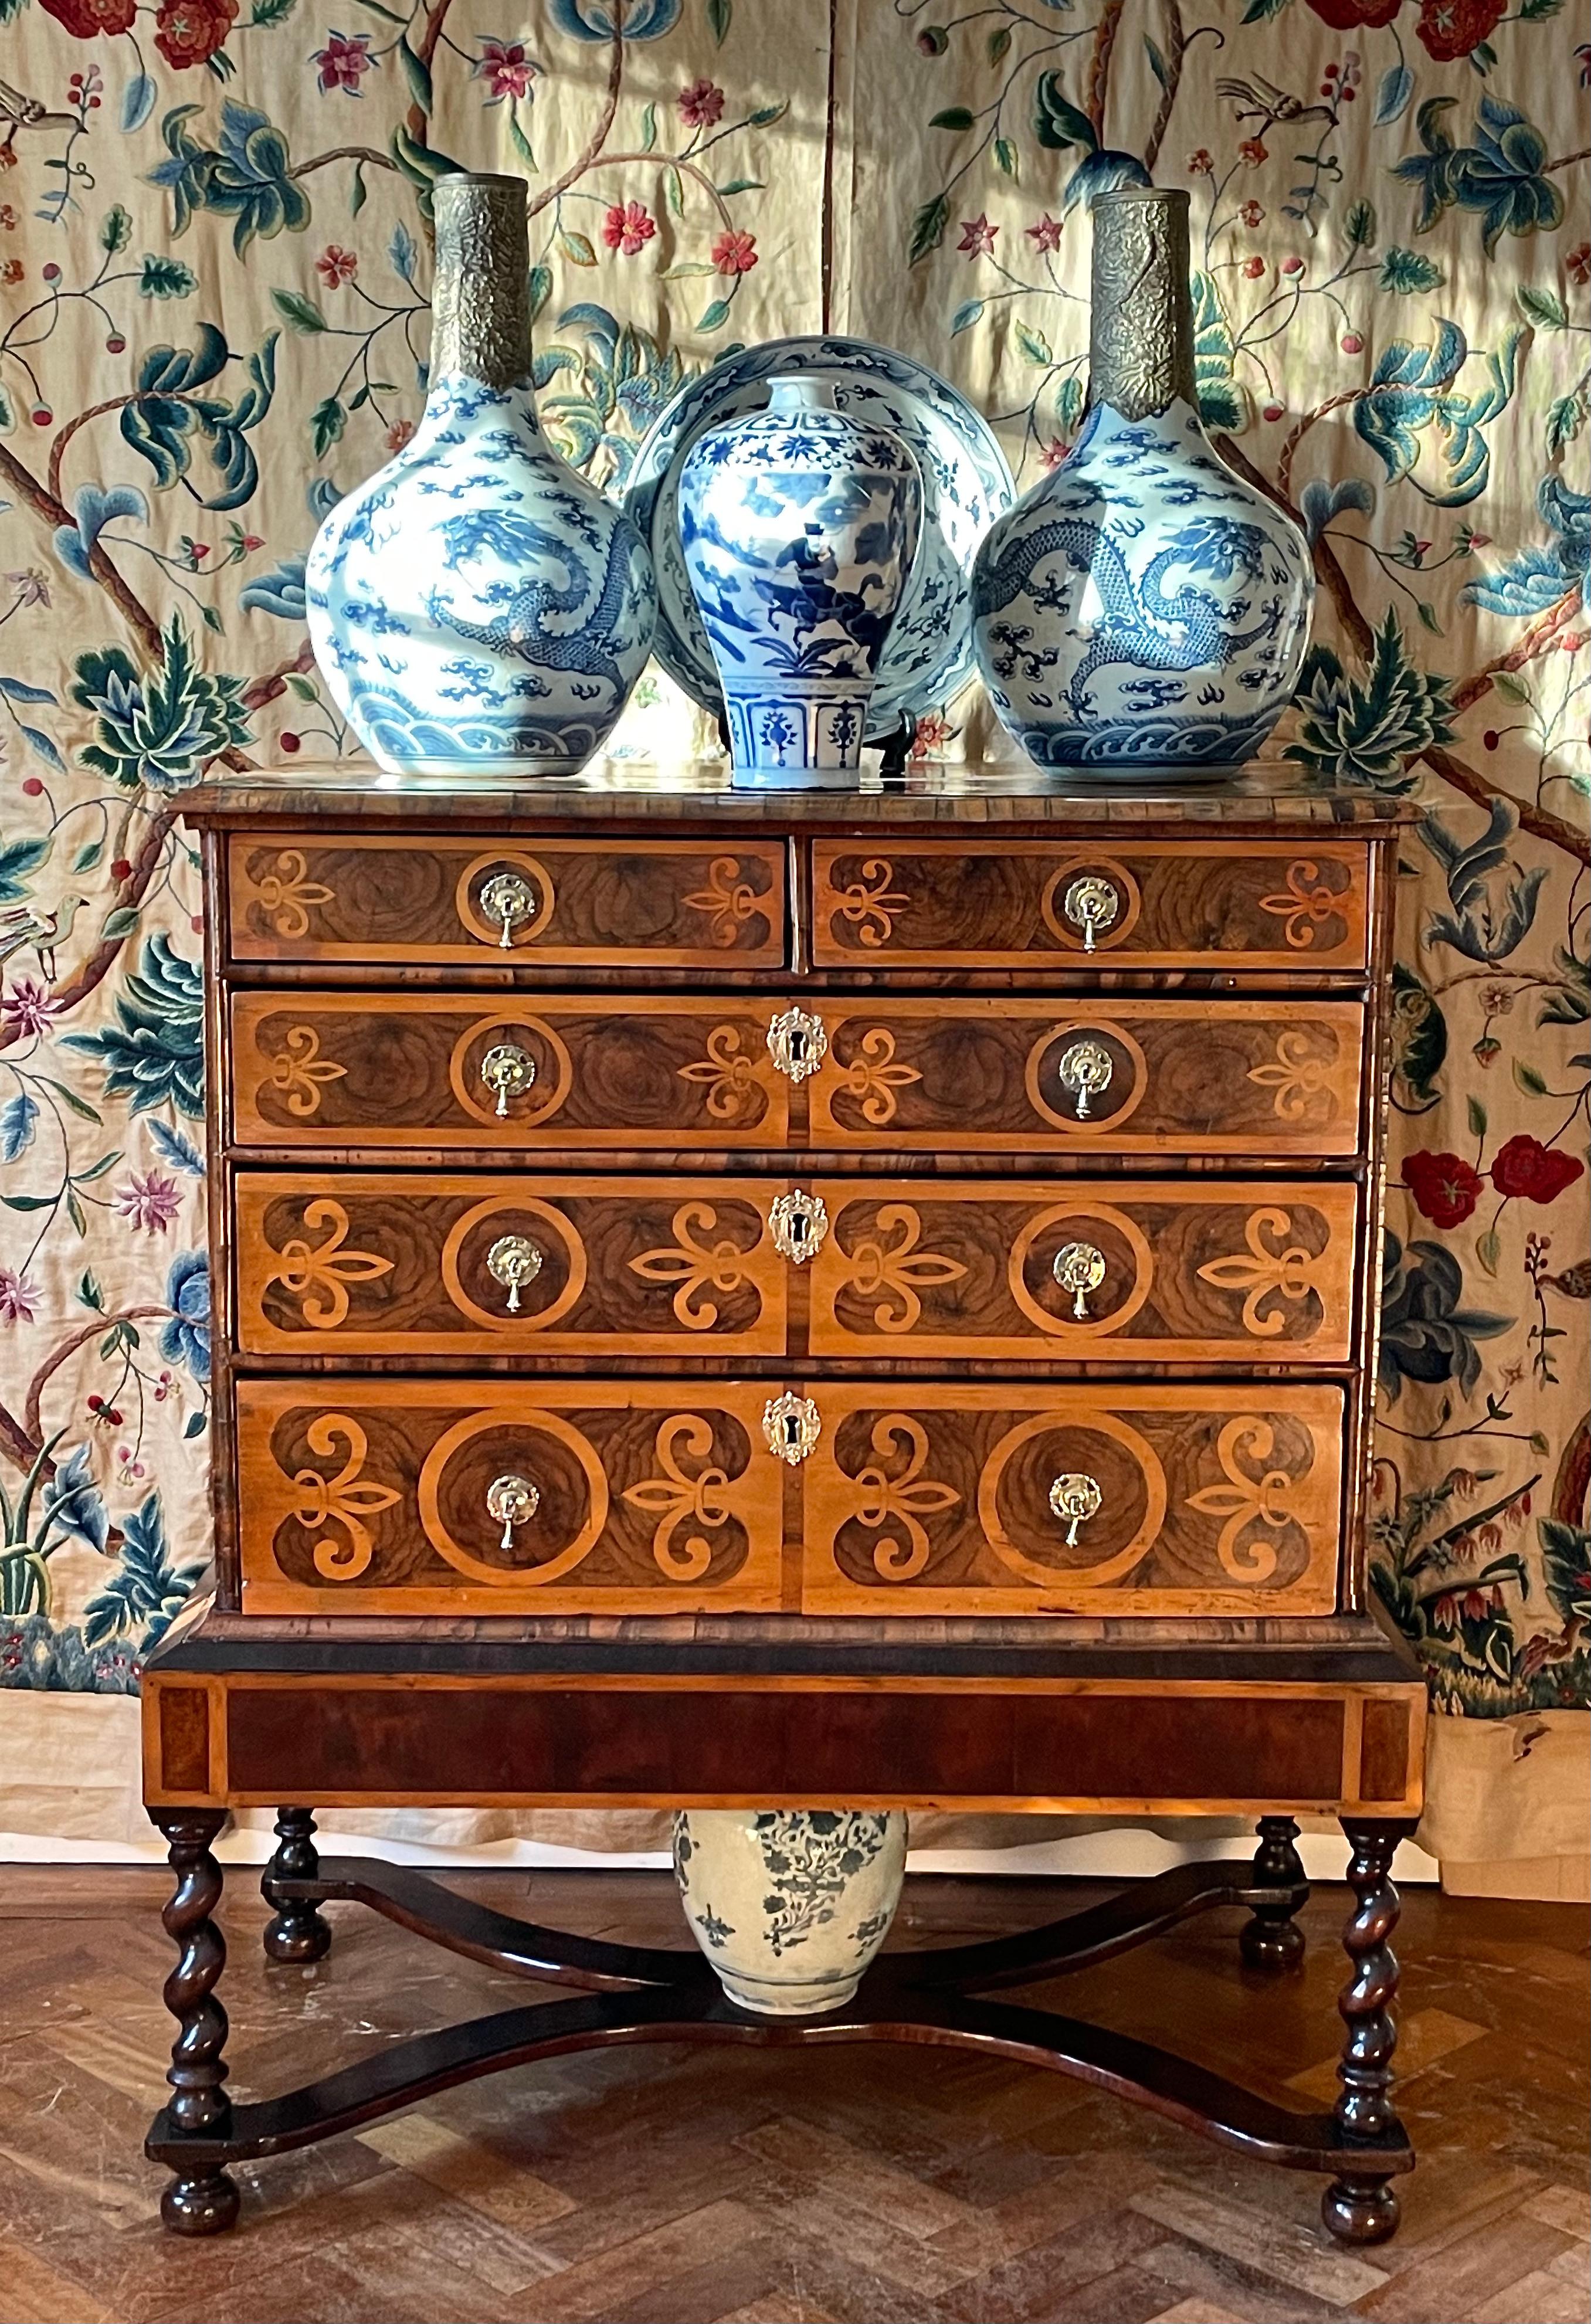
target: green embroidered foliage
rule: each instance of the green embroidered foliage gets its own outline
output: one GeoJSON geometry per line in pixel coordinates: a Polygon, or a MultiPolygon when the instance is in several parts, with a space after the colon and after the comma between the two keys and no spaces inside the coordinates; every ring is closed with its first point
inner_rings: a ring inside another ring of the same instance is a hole
{"type": "Polygon", "coordinates": [[[1457,145],[1443,117],[1457,102],[1451,96],[1429,98],[1420,108],[1415,123],[1423,151],[1394,164],[1392,174],[1420,189],[1420,209],[1415,231],[1424,234],[1450,206],[1476,214],[1482,218],[1482,239],[1487,257],[1492,257],[1503,233],[1522,237],[1559,226],[1564,216],[1562,194],[1544,173],[1548,154],[1547,142],[1519,108],[1488,93],[1480,98],[1473,145],[1457,145]]]}
{"type": "Polygon", "coordinates": [[[142,674],[119,645],[78,657],[72,699],[97,714],[94,742],[81,752],[82,762],[126,788],[167,792],[186,788],[199,779],[210,758],[250,740],[247,715],[241,703],[242,679],[200,669],[180,616],[174,613],[162,637],[164,661],[142,674]]]}
{"type": "Polygon", "coordinates": [[[1306,660],[1295,705],[1302,715],[1301,737],[1282,754],[1320,774],[1356,780],[1385,791],[1408,788],[1407,762],[1425,747],[1453,739],[1448,680],[1417,668],[1410,659],[1395,613],[1390,608],[1376,636],[1371,667],[1364,682],[1350,678],[1331,648],[1314,646],[1306,660]]]}
{"type": "Polygon", "coordinates": [[[199,968],[173,953],[164,934],[145,940],[138,969],[127,974],[116,1000],[116,1023],[92,1033],[63,1035],[60,1046],[95,1058],[106,1068],[105,1094],[128,1097],[133,1113],[172,1107],[190,1120],[203,1119],[202,980],[199,968]]]}
{"type": "Polygon", "coordinates": [[[196,212],[207,210],[233,218],[233,246],[240,257],[256,235],[271,239],[283,231],[303,232],[310,218],[310,200],[291,178],[288,142],[265,115],[228,99],[223,105],[219,146],[203,146],[186,126],[203,109],[194,104],[173,108],[162,117],[162,131],[171,158],[149,171],[149,181],[171,192],[174,208],[173,232],[183,235],[196,212]]]}

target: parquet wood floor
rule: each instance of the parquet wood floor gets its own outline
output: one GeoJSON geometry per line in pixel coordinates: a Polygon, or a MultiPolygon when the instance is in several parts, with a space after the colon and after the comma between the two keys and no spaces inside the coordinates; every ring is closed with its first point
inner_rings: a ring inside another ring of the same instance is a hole
{"type": "MultiPolygon", "coordinates": [[[[639,2049],[576,2057],[501,2076],[323,2147],[243,2172],[244,2222],[233,2236],[188,2245],[162,2236],[154,2218],[160,2179],[139,2151],[166,2062],[164,1877],[130,1869],[0,1871],[0,2318],[6,2324],[1292,2324],[1362,2316],[1381,2324],[1585,2324],[1590,2314],[1586,2169],[1586,1914],[1572,1907],[1454,1901],[1418,1890],[1405,1899],[1401,2103],[1420,2153],[1397,2241],[1363,2255],[1336,2247],[1318,2227],[1315,2181],[1244,2163],[1063,2079],[948,2052],[886,2047],[785,2053],[639,2049]]],[[[524,1986],[449,1957],[351,1906],[332,1906],[333,1952],[312,1970],[266,1966],[254,1875],[232,1871],[226,1908],[233,2087],[241,2096],[287,2086],[395,2037],[530,1997],[524,1986]]],[[[1346,1890],[1322,1889],[1310,1903],[1304,1969],[1274,1984],[1241,1971],[1228,1914],[1067,1981],[1063,2006],[1175,2044],[1282,2098],[1331,2094],[1346,1890]]],[[[910,1883],[894,1942],[949,1941],[1053,1917],[1092,1897],[1082,1883],[920,1879],[910,1883]]],[[[684,1939],[667,1875],[596,1872],[535,1876],[537,1918],[636,1942],[684,1939]]],[[[529,1910],[524,1874],[460,1880],[506,1910],[529,1910]]]]}

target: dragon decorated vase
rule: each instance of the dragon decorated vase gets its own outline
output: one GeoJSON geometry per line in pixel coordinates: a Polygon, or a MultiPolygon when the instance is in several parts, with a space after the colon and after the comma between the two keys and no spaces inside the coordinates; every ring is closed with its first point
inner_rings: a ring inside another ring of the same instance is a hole
{"type": "Polygon", "coordinates": [[[1307,646],[1315,579],[1301,530],[1217,456],[1192,405],[1178,396],[1159,411],[1133,420],[1096,401],[1069,456],[991,529],[973,572],[974,640],[979,667],[1001,721],[1040,767],[1138,776],[1235,766],[1254,756],[1293,696],[1307,646]]]}
{"type": "Polygon", "coordinates": [[[798,376],[773,380],[767,408],[705,432],[684,463],[680,498],[681,542],[689,577],[722,686],[734,767],[755,780],[800,780],[856,770],[882,650],[912,579],[922,534],[923,489],[915,457],[896,435],[837,411],[828,383],[798,376]]]}
{"type": "Polygon", "coordinates": [[[908,1819],[904,1812],[680,1811],[673,1821],[673,1858],[681,1898],[691,1930],[733,2003],[759,2014],[805,2015],[839,2008],[850,2000],[887,1934],[900,1899],[906,1859],[908,1819]]]}
{"type": "Polygon", "coordinates": [[[545,772],[574,771],[604,745],[646,662],[656,609],[651,560],[632,522],[555,452],[540,428],[529,379],[496,389],[464,373],[435,378],[417,434],[388,466],[342,500],[321,524],[305,569],[309,624],[317,659],[335,699],[363,743],[388,771],[453,771],[512,761],[545,772]]]}

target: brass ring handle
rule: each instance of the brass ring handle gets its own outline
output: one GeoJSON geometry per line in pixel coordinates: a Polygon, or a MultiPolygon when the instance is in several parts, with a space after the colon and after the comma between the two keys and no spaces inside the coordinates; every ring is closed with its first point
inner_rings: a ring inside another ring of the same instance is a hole
{"type": "Polygon", "coordinates": [[[480,1061],[479,1074],[483,1084],[496,1094],[495,1115],[500,1119],[507,1117],[509,1097],[522,1093],[532,1086],[537,1074],[534,1061],[524,1050],[513,1043],[501,1043],[489,1048],[480,1061]]]}
{"type": "Polygon", "coordinates": [[[495,873],[482,885],[478,899],[485,916],[500,923],[499,949],[511,949],[513,930],[523,922],[533,918],[539,908],[539,899],[532,883],[522,874],[512,871],[495,873]]]}
{"type": "Polygon", "coordinates": [[[1073,881],[1065,892],[1062,908],[1065,918],[1083,932],[1083,949],[1087,954],[1096,951],[1096,932],[1110,928],[1119,916],[1121,899],[1112,881],[1099,874],[1086,874],[1073,881]]]}
{"type": "Polygon", "coordinates": [[[788,1260],[799,1267],[815,1256],[827,1236],[829,1222],[827,1207],[821,1197],[797,1187],[776,1198],[770,1206],[768,1222],[775,1249],[788,1260]]]}
{"type": "Polygon", "coordinates": [[[765,1041],[775,1068],[797,1084],[819,1068],[828,1050],[828,1033],[820,1016],[793,1005],[772,1017],[765,1041]]]}
{"type": "Polygon", "coordinates": [[[766,1404],[763,1417],[763,1434],[771,1452],[792,1468],[805,1462],[816,1446],[821,1432],[821,1421],[817,1404],[789,1390],[766,1404]]]}
{"type": "Polygon", "coordinates": [[[1055,1516],[1067,1524],[1066,1546],[1071,1548],[1077,1546],[1078,1527],[1097,1514],[1103,1503],[1103,1494],[1098,1482],[1086,1472],[1068,1472],[1057,1477],[1051,1484],[1049,1496],[1050,1506],[1055,1516]]]}
{"type": "Polygon", "coordinates": [[[535,1279],[544,1264],[541,1250],[525,1237],[510,1233],[494,1240],[486,1255],[486,1270],[497,1283],[507,1288],[506,1312],[513,1314],[520,1312],[520,1286],[535,1279]]]}
{"type": "Polygon", "coordinates": [[[1063,1087],[1077,1098],[1077,1118],[1080,1120],[1090,1118],[1090,1097],[1103,1093],[1109,1085],[1115,1070],[1109,1052],[1096,1040],[1086,1039],[1073,1043],[1061,1056],[1058,1073],[1063,1087]]]}
{"type": "Polygon", "coordinates": [[[486,1505],[488,1516],[504,1528],[498,1545],[503,1552],[512,1549],[513,1530],[533,1516],[539,1506],[541,1497],[538,1488],[527,1479],[513,1473],[506,1473],[495,1479],[486,1489],[486,1505]]]}
{"type": "Polygon", "coordinates": [[[1078,1320],[1088,1320],[1087,1295],[1100,1287],[1105,1277],[1106,1263],[1103,1253],[1094,1245],[1080,1241],[1066,1244],[1056,1254],[1052,1270],[1055,1282],[1062,1289],[1074,1295],[1073,1316],[1078,1320]]]}

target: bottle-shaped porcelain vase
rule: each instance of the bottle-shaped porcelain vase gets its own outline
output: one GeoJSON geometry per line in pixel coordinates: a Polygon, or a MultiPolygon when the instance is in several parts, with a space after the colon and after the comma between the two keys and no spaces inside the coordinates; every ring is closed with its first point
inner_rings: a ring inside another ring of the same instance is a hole
{"type": "Polygon", "coordinates": [[[342,500],[323,522],[306,564],[309,626],[318,661],[330,690],[361,742],[388,771],[458,772],[504,763],[542,773],[573,773],[604,744],[648,658],[657,601],[649,556],[631,521],[551,447],[538,421],[532,392],[524,183],[518,179],[458,173],[438,180],[434,200],[437,250],[433,336],[427,405],[415,436],[388,466],[342,500]]]}
{"type": "Polygon", "coordinates": [[[1309,548],[1298,525],[1218,456],[1198,414],[1189,272],[1189,198],[1184,191],[1127,187],[1095,199],[1090,383],[1087,418],[1070,455],[994,526],[979,550],[973,574],[974,636],[979,666],[1001,721],[1040,766],[1152,779],[1215,772],[1253,758],[1291,698],[1306,650],[1315,581],[1309,548]]]}
{"type": "Polygon", "coordinates": [[[898,436],[837,411],[830,385],[809,378],[774,378],[767,408],[705,432],[684,463],[680,498],[682,548],[689,579],[723,687],[735,778],[771,785],[844,779],[859,766],[865,724],[883,646],[906,592],[921,537],[923,493],[916,460],[898,436]]]}

